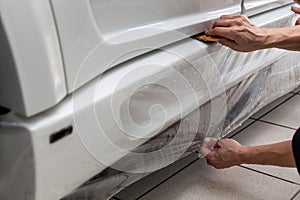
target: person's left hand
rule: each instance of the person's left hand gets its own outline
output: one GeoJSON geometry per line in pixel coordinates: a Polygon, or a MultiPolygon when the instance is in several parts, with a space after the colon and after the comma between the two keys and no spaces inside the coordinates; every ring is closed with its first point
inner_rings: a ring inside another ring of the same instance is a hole
{"type": "Polygon", "coordinates": [[[232,139],[221,139],[216,144],[214,149],[208,149],[210,150],[204,149],[204,151],[209,152],[206,156],[207,162],[210,165],[216,168],[217,169],[221,169],[228,168],[233,166],[238,165],[243,163],[243,156],[246,151],[246,147],[241,145],[241,144],[236,141],[232,139]]]}

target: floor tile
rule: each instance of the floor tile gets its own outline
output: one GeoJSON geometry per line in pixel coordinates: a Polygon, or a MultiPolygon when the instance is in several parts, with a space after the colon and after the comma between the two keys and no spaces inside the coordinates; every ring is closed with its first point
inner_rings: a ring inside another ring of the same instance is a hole
{"type": "Polygon", "coordinates": [[[165,168],[153,173],[150,175],[131,185],[124,190],[119,193],[120,194],[114,195],[118,198],[124,200],[131,200],[135,199],[143,194],[149,190],[153,188],[166,179],[189,164],[196,159],[197,159],[197,155],[193,153],[193,154],[190,155],[176,162],[165,168]]]}
{"type": "Polygon", "coordinates": [[[228,134],[227,133],[226,137],[229,138],[235,135],[245,128],[251,124],[255,122],[255,120],[251,119],[249,119],[245,121],[242,125],[242,126],[239,127],[228,134]]]}
{"type": "Polygon", "coordinates": [[[293,184],[258,173],[239,167],[234,167],[224,170],[217,170],[207,165],[204,159],[198,161],[164,183],[140,199],[145,200],[151,200],[155,199],[164,200],[183,200],[187,199],[192,200],[209,200],[213,199],[224,200],[232,199],[249,200],[259,199],[286,200],[290,199],[299,189],[298,185],[293,184]]]}
{"type": "MultiPolygon", "coordinates": [[[[287,140],[291,140],[295,132],[294,130],[289,129],[261,122],[255,122],[255,123],[241,132],[234,136],[234,139],[240,142],[241,144],[249,146],[254,146],[274,143],[283,141],[287,140]]],[[[296,169],[294,168],[284,168],[272,166],[250,165],[243,165],[250,168],[256,170],[278,177],[286,180],[300,184],[300,178],[296,169]]]]}
{"type": "Polygon", "coordinates": [[[289,93],[285,95],[276,100],[269,104],[264,107],[257,112],[253,115],[252,114],[252,118],[257,119],[258,119],[264,115],[268,112],[270,111],[280,104],[285,101],[289,98],[293,96],[293,94],[289,93]]]}
{"type": "Polygon", "coordinates": [[[292,200],[300,200],[300,190],[299,190],[296,195],[292,200]]]}
{"type": "Polygon", "coordinates": [[[290,99],[286,102],[262,118],[262,120],[270,122],[289,127],[296,129],[298,129],[300,125],[300,95],[296,95],[290,99]]]}

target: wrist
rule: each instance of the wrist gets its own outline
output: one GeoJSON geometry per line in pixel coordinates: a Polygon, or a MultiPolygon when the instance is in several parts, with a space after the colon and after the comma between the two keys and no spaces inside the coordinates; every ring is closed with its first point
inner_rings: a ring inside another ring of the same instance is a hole
{"type": "Polygon", "coordinates": [[[240,162],[240,164],[251,164],[251,158],[253,157],[252,153],[253,153],[252,147],[246,146],[242,146],[239,152],[240,162]]]}
{"type": "Polygon", "coordinates": [[[265,48],[279,48],[291,50],[299,50],[300,45],[299,45],[298,41],[300,40],[300,36],[299,32],[300,30],[300,26],[294,26],[292,27],[286,27],[280,28],[266,29],[266,33],[265,42],[264,41],[265,48]]]}
{"type": "Polygon", "coordinates": [[[261,37],[260,42],[260,49],[264,49],[271,48],[275,47],[275,44],[277,40],[277,36],[272,29],[266,28],[260,28],[261,30],[260,39],[261,37]]]}

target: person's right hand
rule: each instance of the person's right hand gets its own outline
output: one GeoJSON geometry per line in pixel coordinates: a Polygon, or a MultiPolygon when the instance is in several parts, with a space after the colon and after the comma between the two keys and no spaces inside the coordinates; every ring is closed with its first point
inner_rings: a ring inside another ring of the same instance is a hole
{"type": "Polygon", "coordinates": [[[223,38],[218,41],[222,44],[234,50],[242,52],[248,52],[266,48],[268,48],[267,44],[265,43],[270,33],[270,29],[256,27],[245,15],[224,15],[217,19],[214,23],[212,27],[205,34],[212,36],[218,36],[223,38]]]}

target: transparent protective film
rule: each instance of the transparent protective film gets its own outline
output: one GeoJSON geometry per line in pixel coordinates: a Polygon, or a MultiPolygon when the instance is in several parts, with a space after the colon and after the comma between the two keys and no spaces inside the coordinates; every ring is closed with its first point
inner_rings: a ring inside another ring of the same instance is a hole
{"type": "MultiPolygon", "coordinates": [[[[222,59],[224,64],[221,70],[228,81],[225,85],[226,89],[224,94],[214,96],[211,100],[201,103],[198,109],[172,125],[134,150],[135,153],[145,153],[154,152],[165,147],[168,154],[163,154],[164,160],[166,157],[173,158],[179,151],[174,151],[174,149],[181,149],[188,145],[186,152],[178,157],[183,157],[191,153],[196,152],[202,157],[213,149],[218,139],[224,137],[239,126],[254,113],[264,106],[300,85],[300,67],[298,61],[300,58],[298,53],[281,54],[275,51],[267,51],[265,52],[257,52],[246,56],[245,58],[252,56],[252,65],[246,67],[251,70],[247,74],[241,73],[242,68],[237,68],[231,71],[231,74],[227,72],[226,66],[232,66],[235,62],[240,64],[248,61],[234,56],[235,60],[228,57],[222,59]],[[262,64],[264,59],[269,54],[274,55],[273,63],[252,70],[250,69],[258,63],[262,64]],[[225,115],[219,114],[223,112],[218,112],[213,117],[212,106],[212,102],[217,103],[222,108],[226,109],[225,115]],[[196,119],[198,125],[196,133],[191,132],[194,125],[192,122],[196,119]],[[211,131],[210,126],[216,127],[211,131]],[[226,65],[229,61],[232,65],[226,65]],[[230,81],[237,79],[234,83],[230,81]],[[191,143],[190,138],[194,138],[191,143]],[[199,115],[201,120],[198,120],[199,115]],[[181,132],[184,134],[177,134],[181,132]]],[[[144,159],[145,163],[141,164],[139,159],[133,154],[128,154],[110,167],[85,183],[75,192],[64,199],[71,199],[77,197],[88,197],[92,199],[108,198],[114,195],[125,187],[151,173],[152,172],[138,173],[133,173],[129,171],[139,171],[139,166],[144,170],[144,165],[156,166],[154,163],[162,161],[157,153],[150,159],[144,159]],[[121,165],[126,170],[120,171],[115,168],[121,165]]]]}
{"type": "MultiPolygon", "coordinates": [[[[146,56],[129,62],[121,68],[122,73],[110,72],[115,76],[108,78],[105,74],[97,79],[97,84],[85,95],[81,96],[73,95],[73,102],[75,126],[82,144],[90,154],[100,163],[120,171],[132,173],[144,173],[156,171],[176,161],[184,154],[194,141],[198,133],[202,133],[201,138],[210,137],[219,138],[226,114],[226,92],[219,69],[205,45],[193,39],[189,38],[179,43],[155,50],[146,56]],[[149,149],[144,145],[162,132],[166,132],[170,139],[164,143],[162,139],[159,146],[151,144],[149,149]],[[210,100],[209,111],[201,111],[200,106],[210,100]],[[98,141],[105,141],[111,144],[108,148],[101,148],[98,141]],[[127,157],[134,158],[134,166],[126,166],[127,157]],[[82,112],[84,105],[93,105],[88,111],[82,112]],[[89,134],[86,134],[86,128],[89,123],[89,134]],[[223,101],[213,98],[218,95],[223,101]],[[115,162],[117,158],[126,162],[115,162]],[[205,130],[199,130],[199,126],[205,128],[205,130]],[[90,118],[89,122],[84,119],[90,118]],[[207,112],[210,112],[208,119],[207,112]]],[[[86,68],[84,64],[76,77],[79,81],[85,74],[86,68]]],[[[130,51],[121,56],[117,55],[115,59],[111,61],[110,66],[132,52],[130,51]]],[[[185,37],[181,32],[170,31],[170,35],[185,37]]],[[[150,45],[143,48],[152,48],[150,45]]],[[[141,49],[132,49],[136,51],[141,49]]]]}
{"type": "MultiPolygon", "coordinates": [[[[169,49],[161,49],[165,58],[170,54],[185,59],[175,63],[171,68],[163,72],[159,71],[144,82],[149,85],[135,88],[128,99],[122,100],[118,99],[118,105],[125,105],[129,109],[125,118],[131,120],[119,124],[128,135],[131,140],[135,138],[144,139],[139,137],[139,132],[129,131],[138,128],[146,130],[159,119],[160,109],[156,115],[150,115],[156,112],[150,109],[154,102],[161,101],[161,106],[169,112],[172,108],[166,99],[171,100],[175,96],[180,102],[178,108],[180,113],[187,113],[178,118],[174,117],[172,121],[166,121],[164,126],[160,127],[160,134],[147,137],[143,143],[111,165],[104,171],[87,181],[72,194],[64,199],[69,199],[82,197],[94,199],[109,198],[127,186],[152,172],[162,168],[191,153],[197,152],[201,158],[213,150],[219,139],[224,137],[239,126],[254,113],[264,106],[298,86],[300,82],[300,67],[298,62],[300,58],[299,54],[274,49],[242,54],[214,44],[208,48],[203,48],[205,45],[193,53],[186,55],[180,51],[185,50],[181,45],[179,49],[173,46],[169,49]],[[142,120],[148,117],[140,115],[150,108],[149,114],[152,119],[150,126],[145,126],[142,120]],[[149,94],[155,94],[160,97],[154,101],[149,94]],[[193,111],[188,105],[199,105],[193,111]],[[172,82],[166,77],[174,77],[172,82]],[[194,96],[190,96],[191,88],[194,96]],[[185,84],[190,88],[184,88],[185,84]],[[184,111],[182,105],[186,105],[184,111]],[[135,107],[140,105],[139,109],[135,107]],[[183,112],[188,110],[191,112],[183,112]]],[[[101,157],[97,157],[101,163],[109,162],[101,157]]],[[[127,81],[125,77],[125,82],[119,81],[123,87],[127,81]]],[[[187,44],[192,45],[186,40],[183,45],[187,44]]],[[[116,103],[112,98],[112,105],[116,103]]],[[[163,117],[172,115],[168,113],[163,117]]]]}
{"type": "MultiPolygon", "coordinates": [[[[299,54],[275,49],[264,50],[247,53],[235,52],[216,43],[207,45],[170,30],[167,35],[177,38],[183,38],[180,42],[159,49],[148,46],[130,51],[116,57],[107,67],[107,68],[135,51],[140,51],[144,48],[153,50],[149,54],[127,62],[127,71],[116,78],[114,83],[108,86],[109,81],[104,76],[99,78],[96,87],[80,99],[74,95],[73,102],[75,126],[82,144],[93,158],[108,168],[88,180],[64,199],[88,198],[93,199],[108,199],[127,186],[145,176],[164,167],[189,154],[195,152],[202,158],[211,151],[219,140],[238,127],[255,112],[272,101],[295,88],[300,82],[299,54]],[[82,102],[89,102],[94,104],[93,110],[82,114],[82,102]],[[108,141],[111,145],[103,150],[97,141],[108,141]],[[93,130],[86,134],[86,118],[93,123],[89,128],[93,130]],[[114,91],[106,94],[106,101],[98,102],[104,91],[114,91]],[[142,75],[147,71],[147,76],[142,75]]],[[[293,17],[289,14],[264,25],[278,27],[292,23],[293,17]]],[[[77,76],[79,81],[87,73],[84,64],[77,76]]]]}
{"type": "MultiPolygon", "coordinates": [[[[170,30],[155,30],[145,27],[145,32],[167,31],[169,37],[180,39],[180,41],[159,49],[151,44],[151,37],[137,49],[123,49],[121,54],[114,54],[114,59],[104,63],[99,60],[99,54],[93,48],[88,56],[93,59],[85,59],[77,73],[74,89],[81,88],[71,94],[55,107],[31,118],[22,117],[12,112],[0,117],[0,164],[0,198],[6,200],[17,199],[42,200],[62,199],[66,200],[79,199],[109,199],[121,190],[145,176],[169,165],[191,153],[196,153],[201,158],[214,149],[217,141],[231,132],[262,107],[296,88],[300,83],[300,53],[271,49],[245,53],[236,52],[217,43],[206,44],[191,38],[187,35],[170,30]],[[82,87],[82,83],[88,75],[95,60],[106,72],[82,87]],[[137,52],[145,52],[146,49],[149,53],[121,63],[124,59],[137,52]]],[[[265,26],[279,27],[292,24],[293,14],[287,14],[270,20],[265,26]]],[[[121,36],[122,38],[135,33],[130,30],[121,36]]],[[[265,22],[265,15],[259,19],[265,22]]],[[[99,43],[99,48],[105,43],[99,43]]]]}
{"type": "MultiPolygon", "coordinates": [[[[86,195],[86,191],[92,195],[97,194],[96,198],[107,198],[119,189],[119,183],[128,183],[128,177],[132,182],[132,177],[140,177],[168,166],[188,153],[196,150],[199,152],[201,144],[205,137],[212,137],[219,138],[227,111],[226,106],[226,92],[218,66],[208,50],[207,45],[193,39],[189,38],[175,44],[159,49],[153,49],[154,51],[142,58],[133,60],[122,66],[121,72],[107,72],[116,75],[108,79],[105,73],[97,79],[97,84],[82,96],[74,95],[72,99],[73,101],[75,127],[82,144],[90,155],[101,164],[110,168],[113,172],[108,169],[84,183],[76,192],[68,198],[76,198],[81,195],[86,195]],[[99,141],[106,141],[112,145],[105,148],[99,145],[99,141]],[[209,101],[204,110],[200,107],[209,101]],[[88,111],[81,112],[87,104],[88,111]],[[109,85],[111,78],[115,81],[109,85]],[[104,99],[101,103],[98,99],[104,99]],[[87,135],[87,125],[89,131],[87,135]]],[[[132,53],[130,51],[113,59],[107,68],[132,53]]],[[[83,65],[77,75],[78,80],[82,79],[88,69],[83,65]]],[[[186,36],[178,32],[170,31],[169,36],[186,38],[186,36]]],[[[151,49],[151,46],[144,46],[145,49],[151,49]]],[[[218,45],[213,48],[218,49],[222,46],[218,45]]],[[[142,49],[134,49],[132,51],[139,51],[142,49]]]]}

